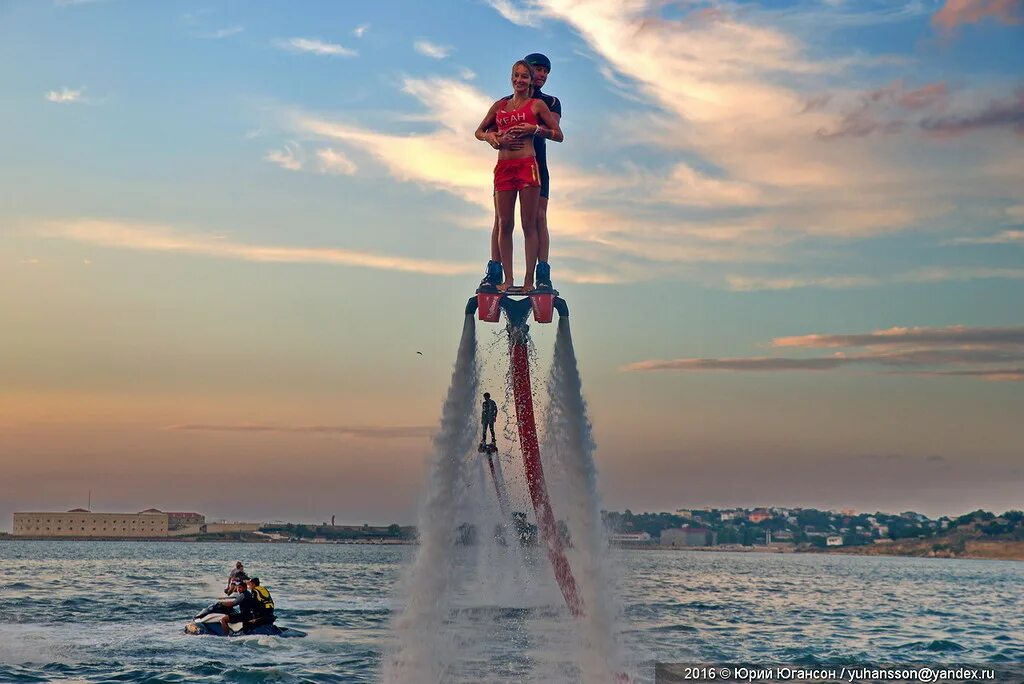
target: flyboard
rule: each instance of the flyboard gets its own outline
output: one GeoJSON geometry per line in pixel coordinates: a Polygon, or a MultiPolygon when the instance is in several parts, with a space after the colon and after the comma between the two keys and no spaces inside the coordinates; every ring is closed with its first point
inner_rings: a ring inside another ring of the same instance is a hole
{"type": "Polygon", "coordinates": [[[537,324],[551,323],[555,310],[562,317],[568,317],[568,306],[551,287],[526,292],[515,287],[499,293],[495,288],[483,287],[467,302],[466,315],[477,313],[480,321],[498,323],[504,311],[510,347],[510,365],[520,445],[522,450],[527,481],[541,539],[545,546],[558,584],[571,614],[575,617],[583,616],[583,606],[550,503],[542,466],[533,406],[528,350],[529,330],[527,322],[531,315],[537,324]]]}

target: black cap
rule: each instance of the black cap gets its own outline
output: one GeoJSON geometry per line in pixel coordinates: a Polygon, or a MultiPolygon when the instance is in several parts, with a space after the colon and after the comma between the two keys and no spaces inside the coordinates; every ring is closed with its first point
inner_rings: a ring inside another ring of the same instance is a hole
{"type": "Polygon", "coordinates": [[[525,61],[532,66],[540,66],[545,67],[549,72],[551,69],[551,63],[548,57],[541,53],[531,53],[524,58],[525,61]]]}

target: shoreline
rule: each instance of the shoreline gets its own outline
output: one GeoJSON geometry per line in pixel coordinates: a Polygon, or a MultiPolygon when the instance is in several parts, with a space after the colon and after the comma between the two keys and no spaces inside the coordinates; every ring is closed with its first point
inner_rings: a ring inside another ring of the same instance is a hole
{"type": "MultiPolygon", "coordinates": [[[[854,546],[820,549],[815,547],[718,545],[714,546],[671,546],[656,544],[632,543],[613,543],[610,548],[635,551],[656,551],[667,552],[676,551],[739,553],[800,554],[877,556],[885,556],[911,558],[935,558],[977,560],[1024,561],[1024,543],[1014,542],[978,542],[969,545],[961,554],[939,553],[918,548],[900,548],[893,545],[854,546]]],[[[296,539],[232,538],[210,539],[154,537],[123,538],[73,537],[34,537],[5,535],[0,537],[0,541],[39,542],[133,542],[192,543],[200,544],[211,543],[295,544],[322,545],[414,546],[419,544],[415,541],[378,538],[319,541],[296,539]]]]}
{"type": "Polygon", "coordinates": [[[874,545],[835,547],[824,549],[813,547],[778,547],[756,546],[746,547],[734,545],[708,546],[668,546],[657,544],[614,544],[611,548],[645,551],[682,551],[744,553],[807,554],[858,556],[880,556],[914,558],[936,558],[966,560],[1024,561],[1024,544],[1016,542],[979,542],[974,544],[968,544],[968,548],[960,553],[938,552],[916,548],[902,548],[892,545],[874,545]]]}
{"type": "Polygon", "coordinates": [[[417,545],[414,541],[379,538],[344,540],[317,541],[297,539],[280,539],[256,537],[239,538],[235,537],[215,538],[172,537],[54,537],[11,535],[4,536],[0,534],[0,541],[18,541],[37,542],[41,541],[74,542],[149,542],[172,543],[242,543],[265,544],[280,544],[285,543],[319,545],[352,545],[357,544],[364,545],[387,546],[417,545]]]}

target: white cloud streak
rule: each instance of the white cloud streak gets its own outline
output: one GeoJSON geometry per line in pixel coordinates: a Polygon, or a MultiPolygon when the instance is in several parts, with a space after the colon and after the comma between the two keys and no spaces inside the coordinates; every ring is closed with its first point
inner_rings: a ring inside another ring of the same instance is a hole
{"type": "Polygon", "coordinates": [[[244,26],[238,25],[235,26],[227,27],[205,34],[203,34],[199,37],[211,39],[221,39],[236,35],[244,31],[244,26]]]}
{"type": "Polygon", "coordinates": [[[265,160],[276,164],[285,170],[294,171],[298,171],[302,170],[304,163],[304,154],[302,148],[296,143],[290,142],[285,144],[284,149],[268,151],[264,158],[265,160]]]}
{"type": "Polygon", "coordinates": [[[51,90],[46,93],[45,98],[51,102],[61,104],[67,104],[83,102],[83,95],[84,89],[75,90],[64,87],[59,90],[51,90]]]}
{"type": "Polygon", "coordinates": [[[950,241],[949,244],[1024,244],[1024,230],[1005,230],[993,235],[978,237],[970,237],[956,238],[950,241]]]}
{"type": "Polygon", "coordinates": [[[451,46],[443,46],[421,39],[414,42],[414,49],[421,54],[434,59],[443,59],[447,57],[451,54],[452,50],[451,46]]]}
{"type": "Polygon", "coordinates": [[[274,41],[275,45],[282,49],[294,52],[310,53],[321,56],[354,57],[358,55],[357,51],[338,44],[325,42],[319,39],[311,38],[294,37],[289,39],[282,39],[274,41]]]}
{"type": "Polygon", "coordinates": [[[358,171],[358,166],[343,153],[330,148],[324,148],[317,150],[316,154],[320,164],[320,172],[328,174],[353,175],[358,171]]]}
{"type": "Polygon", "coordinates": [[[230,425],[208,424],[183,424],[167,426],[166,430],[185,432],[229,432],[247,434],[271,433],[309,435],[330,435],[351,438],[381,440],[420,438],[429,437],[435,429],[428,426],[352,426],[298,425],[294,426],[267,424],[242,424],[230,425]]]}
{"type": "Polygon", "coordinates": [[[478,272],[479,264],[438,261],[331,247],[304,247],[248,244],[232,241],[221,235],[196,234],[183,231],[168,226],[92,219],[74,219],[51,222],[40,228],[37,233],[47,237],[63,239],[108,248],[152,252],[158,252],[265,263],[304,263],[349,266],[433,275],[464,275],[478,272]]]}

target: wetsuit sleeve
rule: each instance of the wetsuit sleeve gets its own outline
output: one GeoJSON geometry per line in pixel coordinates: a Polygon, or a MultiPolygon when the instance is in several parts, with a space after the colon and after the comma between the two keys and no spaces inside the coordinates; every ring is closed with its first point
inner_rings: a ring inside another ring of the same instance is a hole
{"type": "Polygon", "coordinates": [[[552,96],[552,101],[550,104],[549,108],[552,113],[557,114],[560,118],[562,115],[562,108],[560,99],[556,97],[552,96]]]}

